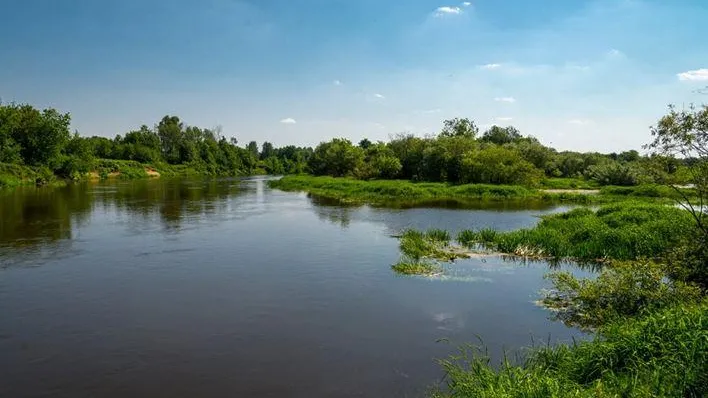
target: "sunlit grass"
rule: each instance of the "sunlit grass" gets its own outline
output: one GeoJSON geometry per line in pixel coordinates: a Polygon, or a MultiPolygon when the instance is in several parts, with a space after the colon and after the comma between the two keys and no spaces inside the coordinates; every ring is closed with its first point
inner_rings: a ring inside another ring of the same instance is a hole
{"type": "Polygon", "coordinates": [[[570,345],[561,345],[533,349],[521,360],[513,361],[506,359],[499,364],[493,364],[484,347],[464,346],[458,354],[440,362],[446,373],[446,385],[432,395],[436,397],[589,397],[705,397],[708,393],[708,306],[704,301],[702,304],[673,306],[633,320],[624,320],[603,326],[594,340],[570,345]]]}

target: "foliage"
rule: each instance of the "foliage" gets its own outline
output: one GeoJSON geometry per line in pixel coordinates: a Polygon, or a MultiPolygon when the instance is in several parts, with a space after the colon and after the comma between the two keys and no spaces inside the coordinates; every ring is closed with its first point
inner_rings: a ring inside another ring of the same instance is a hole
{"type": "Polygon", "coordinates": [[[596,182],[600,185],[633,186],[639,184],[640,180],[640,171],[635,167],[617,162],[607,162],[588,167],[586,173],[589,179],[596,182]]]}
{"type": "Polygon", "coordinates": [[[531,186],[538,184],[543,174],[530,163],[522,158],[519,152],[514,150],[501,147],[489,147],[478,151],[467,153],[462,161],[462,165],[463,169],[461,182],[466,183],[516,184],[531,186]]]}
{"type": "Polygon", "coordinates": [[[328,175],[338,177],[355,175],[364,163],[364,151],[359,147],[353,145],[349,140],[335,138],[329,142],[318,144],[308,162],[308,166],[313,175],[328,175]]]}
{"type": "Polygon", "coordinates": [[[464,235],[464,243],[469,245],[479,243],[499,252],[534,257],[571,258],[594,261],[606,259],[631,260],[646,257],[654,257],[662,255],[681,244],[686,233],[694,227],[689,214],[681,209],[655,204],[624,202],[600,207],[596,212],[586,208],[579,208],[563,214],[547,216],[534,228],[493,234],[489,232],[474,235],[470,232],[464,235]]]}
{"type": "Polygon", "coordinates": [[[708,303],[704,302],[697,304],[672,306],[646,315],[637,319],[623,320],[601,327],[595,340],[574,344],[535,348],[517,364],[505,358],[499,366],[492,365],[489,355],[481,347],[467,346],[462,348],[459,354],[440,362],[446,373],[447,387],[434,394],[439,397],[595,397],[699,397],[708,395],[708,359],[705,354],[708,350],[708,303]]]}
{"type": "Polygon", "coordinates": [[[668,175],[671,171],[671,158],[680,157],[687,159],[684,163],[689,175],[688,181],[693,185],[697,199],[693,201],[676,186],[676,182],[666,178],[662,182],[669,184],[681,197],[680,204],[692,214],[698,228],[703,234],[705,239],[708,239],[708,225],[705,221],[704,212],[704,206],[708,204],[708,105],[704,105],[698,108],[692,105],[686,109],[679,111],[674,106],[669,106],[669,113],[660,119],[656,126],[651,130],[654,141],[646,147],[652,151],[655,161],[665,168],[668,175]],[[693,202],[697,202],[698,206],[694,206],[693,202]]]}
{"type": "Polygon", "coordinates": [[[568,272],[558,272],[550,274],[549,278],[553,281],[554,290],[546,292],[543,302],[546,307],[555,311],[554,316],[568,325],[584,328],[595,328],[608,323],[638,316],[650,311],[683,303],[695,303],[701,298],[700,288],[669,277],[666,266],[655,262],[620,262],[606,266],[596,279],[578,279],[568,272]]]}

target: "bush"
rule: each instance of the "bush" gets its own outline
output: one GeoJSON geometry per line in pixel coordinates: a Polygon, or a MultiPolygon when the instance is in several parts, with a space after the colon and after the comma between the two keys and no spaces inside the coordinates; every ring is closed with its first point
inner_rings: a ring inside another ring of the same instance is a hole
{"type": "Polygon", "coordinates": [[[545,306],[555,311],[553,316],[568,325],[584,328],[595,328],[612,322],[625,320],[630,317],[636,317],[649,311],[684,303],[694,303],[700,300],[701,292],[697,286],[670,279],[666,266],[652,262],[623,262],[605,267],[596,279],[578,279],[568,272],[558,272],[548,275],[554,285],[554,290],[546,292],[543,302],[545,306]]]}

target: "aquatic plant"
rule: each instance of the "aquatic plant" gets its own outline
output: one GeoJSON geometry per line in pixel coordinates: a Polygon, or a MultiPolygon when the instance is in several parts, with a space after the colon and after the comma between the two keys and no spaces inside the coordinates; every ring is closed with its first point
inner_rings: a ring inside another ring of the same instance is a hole
{"type": "Polygon", "coordinates": [[[390,267],[397,273],[404,275],[433,275],[442,272],[442,267],[438,264],[428,260],[417,260],[409,258],[404,258],[390,267]]]}

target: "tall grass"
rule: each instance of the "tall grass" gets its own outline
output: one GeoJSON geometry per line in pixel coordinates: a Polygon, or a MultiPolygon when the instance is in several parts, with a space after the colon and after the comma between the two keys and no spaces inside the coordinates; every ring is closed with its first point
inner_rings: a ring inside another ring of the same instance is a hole
{"type": "Polygon", "coordinates": [[[656,257],[680,243],[694,227],[694,223],[689,214],[683,210],[664,205],[633,202],[626,202],[599,207],[597,211],[586,208],[578,208],[566,213],[544,217],[535,228],[499,233],[490,230],[476,231],[462,231],[458,236],[458,242],[467,245],[482,244],[489,248],[503,253],[556,258],[571,258],[585,260],[600,260],[605,259],[632,260],[644,257],[656,257]]]}
{"type": "Polygon", "coordinates": [[[617,322],[602,327],[594,340],[575,344],[533,349],[526,357],[517,363],[506,359],[498,366],[493,365],[483,349],[472,346],[464,347],[459,354],[441,362],[447,376],[447,385],[433,396],[440,397],[677,397],[705,397],[708,392],[708,302],[693,305],[673,306],[650,314],[642,318],[617,322]]]}

